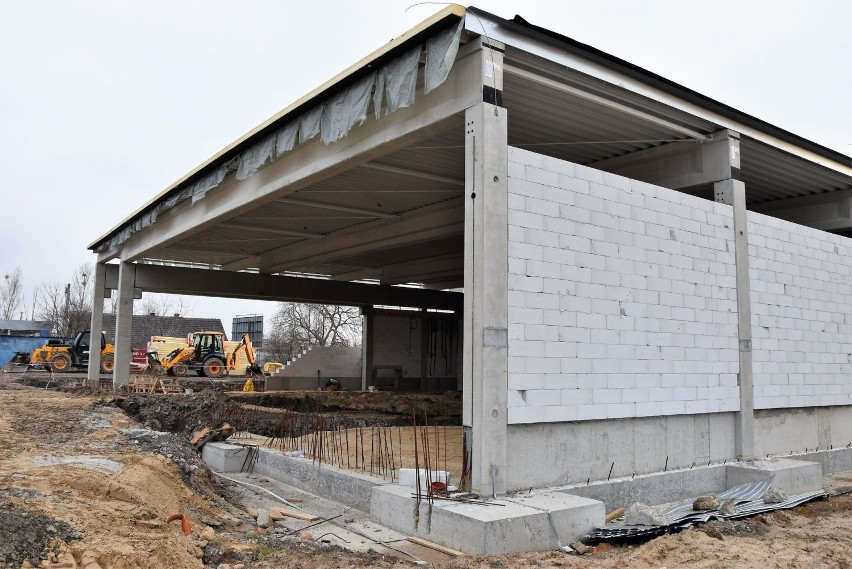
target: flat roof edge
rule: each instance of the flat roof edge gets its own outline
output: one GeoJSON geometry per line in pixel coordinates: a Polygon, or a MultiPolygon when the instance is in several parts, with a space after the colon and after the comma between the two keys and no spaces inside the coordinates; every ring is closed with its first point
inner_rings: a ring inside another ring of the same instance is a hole
{"type": "Polygon", "coordinates": [[[336,75],[226,146],[138,208],[88,245],[88,250],[93,250],[127,224],[181,186],[202,174],[210,167],[221,160],[234,156],[243,148],[262,136],[272,127],[284,123],[289,116],[344,87],[347,82],[359,79],[372,70],[372,64],[392,57],[412,44],[420,42],[422,38],[436,28],[445,26],[448,21],[457,21],[465,16],[467,9],[459,4],[451,4],[390,41],[336,75]]]}

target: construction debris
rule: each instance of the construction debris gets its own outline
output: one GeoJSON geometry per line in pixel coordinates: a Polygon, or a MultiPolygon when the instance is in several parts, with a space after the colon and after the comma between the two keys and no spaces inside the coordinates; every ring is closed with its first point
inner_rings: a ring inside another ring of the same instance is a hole
{"type": "Polygon", "coordinates": [[[210,427],[206,427],[193,436],[190,442],[196,449],[200,450],[207,442],[216,442],[225,440],[235,432],[234,428],[228,423],[223,423],[222,426],[216,429],[211,429],[210,427]]]}
{"type": "Polygon", "coordinates": [[[311,522],[322,519],[318,516],[291,509],[279,507],[275,507],[273,508],[269,508],[270,515],[275,519],[279,520],[288,517],[311,522]]]}
{"type": "Polygon", "coordinates": [[[727,516],[736,513],[736,503],[737,503],[735,498],[730,498],[722,503],[718,509],[720,513],[727,516]]]}
{"type": "Polygon", "coordinates": [[[721,504],[717,510],[698,510],[694,509],[695,501],[684,502],[659,513],[661,523],[640,524],[633,521],[630,510],[636,508],[637,512],[644,513],[643,504],[636,503],[629,509],[625,525],[612,525],[596,528],[583,539],[590,542],[619,541],[637,539],[644,539],[675,532],[715,519],[736,519],[778,509],[789,509],[806,502],[827,495],[822,490],[791,497],[783,501],[775,503],[765,503],[763,496],[770,490],[771,479],[760,482],[750,483],[737,486],[715,496],[721,504]]]}
{"type": "Polygon", "coordinates": [[[407,537],[407,540],[413,543],[450,555],[457,557],[464,556],[463,552],[453,549],[428,541],[424,539],[411,536],[413,537],[407,537]]]}
{"type": "Polygon", "coordinates": [[[697,511],[702,510],[717,510],[720,506],[720,501],[716,496],[712,495],[705,495],[697,498],[693,503],[693,509],[697,511]]]}
{"type": "Polygon", "coordinates": [[[668,518],[661,512],[657,509],[641,502],[634,502],[626,511],[625,520],[625,524],[629,526],[653,526],[664,525],[668,523],[668,518]]]}
{"type": "Polygon", "coordinates": [[[770,487],[763,496],[762,499],[765,504],[775,504],[784,502],[788,497],[782,492],[773,487],[770,487]]]}

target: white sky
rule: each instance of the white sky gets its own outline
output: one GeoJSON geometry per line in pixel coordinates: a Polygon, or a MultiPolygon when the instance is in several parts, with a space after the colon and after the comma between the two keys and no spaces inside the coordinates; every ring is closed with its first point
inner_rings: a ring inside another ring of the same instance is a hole
{"type": "MultiPolygon", "coordinates": [[[[217,0],[102,0],[0,0],[0,161],[2,196],[0,275],[20,266],[27,291],[43,280],[67,281],[80,263],[95,261],[87,245],[145,202],[226,145],[312,89],[441,8],[433,4],[411,6],[412,0],[330,1],[321,3],[272,1],[228,2],[217,0]]],[[[474,5],[508,20],[518,13],[527,20],[606,51],[755,116],[845,154],[852,154],[852,32],[852,3],[847,0],[790,1],[768,0],[689,2],[683,0],[601,1],[481,0],[474,5]]],[[[275,312],[273,302],[194,298],[193,316],[221,317],[227,331],[235,314],[275,312]]]]}

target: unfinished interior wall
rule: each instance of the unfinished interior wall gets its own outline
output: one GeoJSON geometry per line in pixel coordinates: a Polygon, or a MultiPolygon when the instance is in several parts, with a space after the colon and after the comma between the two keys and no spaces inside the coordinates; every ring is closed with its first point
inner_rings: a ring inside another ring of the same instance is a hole
{"type": "Polygon", "coordinates": [[[852,404],[852,301],[852,249],[848,238],[749,211],[749,245],[753,324],[755,408],[760,409],[852,404]]]}
{"type": "Polygon", "coordinates": [[[267,380],[267,390],[312,390],[324,387],[327,381],[332,378],[337,379],[345,390],[359,390],[361,386],[361,358],[362,352],[360,346],[326,346],[324,347],[313,347],[298,355],[284,366],[272,374],[267,380]]]}
{"type": "Polygon", "coordinates": [[[384,389],[439,391],[457,389],[459,370],[459,331],[458,320],[451,314],[418,311],[376,310],[373,319],[373,369],[367,383],[384,389]]]}

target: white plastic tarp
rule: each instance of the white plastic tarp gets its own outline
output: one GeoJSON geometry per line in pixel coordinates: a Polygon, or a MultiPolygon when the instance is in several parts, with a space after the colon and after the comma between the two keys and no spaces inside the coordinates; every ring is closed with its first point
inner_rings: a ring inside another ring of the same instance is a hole
{"type": "MultiPolygon", "coordinates": [[[[225,164],[178,193],[178,202],[191,196],[193,203],[203,198],[207,192],[213,189],[219,185],[227,174],[230,168],[230,164],[225,164]]],[[[168,209],[176,204],[169,204],[168,201],[164,205],[164,209],[168,209]]]]}
{"type": "Polygon", "coordinates": [[[418,66],[420,56],[422,48],[418,46],[390,62],[380,70],[384,80],[387,110],[390,114],[400,108],[408,107],[414,103],[418,66]]]}
{"type": "Polygon", "coordinates": [[[382,104],[385,87],[385,77],[383,69],[376,73],[376,77],[375,88],[373,94],[373,103],[375,116],[376,120],[379,120],[381,113],[382,104]]]}
{"type": "Polygon", "coordinates": [[[237,180],[242,180],[247,178],[253,174],[268,161],[272,158],[275,147],[276,140],[276,136],[271,136],[253,145],[243,152],[239,159],[239,163],[236,174],[237,180]]]}
{"type": "Polygon", "coordinates": [[[376,73],[372,73],[333,96],[324,103],[321,121],[321,138],[326,145],[343,138],[356,123],[361,124],[365,121],[375,79],[376,73]]]}
{"type": "Polygon", "coordinates": [[[275,157],[277,158],[295,147],[298,130],[298,120],[297,120],[279,129],[276,134],[275,157]]]}
{"type": "Polygon", "coordinates": [[[319,105],[304,113],[299,119],[299,143],[302,144],[318,135],[320,132],[320,124],[322,112],[322,105],[319,105]]]}
{"type": "Polygon", "coordinates": [[[453,66],[459,47],[459,43],[464,25],[463,19],[456,27],[451,27],[426,41],[426,60],[424,72],[424,93],[429,93],[443,83],[447,78],[453,66]]]}

